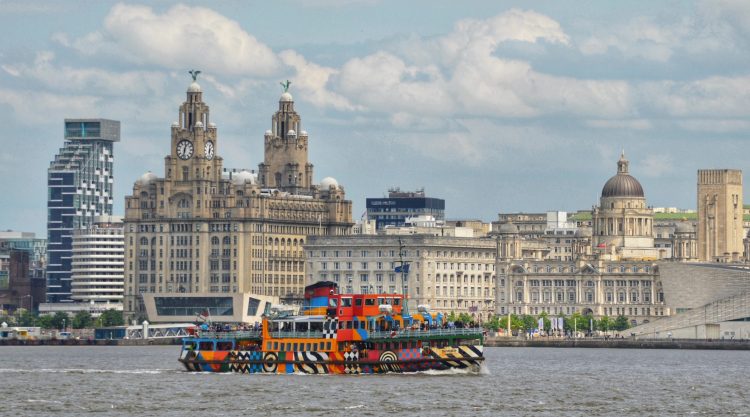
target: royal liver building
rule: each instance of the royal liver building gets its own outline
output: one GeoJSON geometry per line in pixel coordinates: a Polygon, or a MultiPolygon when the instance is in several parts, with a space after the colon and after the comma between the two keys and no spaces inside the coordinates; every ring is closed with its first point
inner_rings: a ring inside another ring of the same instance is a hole
{"type": "Polygon", "coordinates": [[[143,299],[153,300],[156,293],[156,310],[183,311],[172,315],[187,316],[196,309],[206,307],[218,298],[245,293],[263,294],[293,301],[302,297],[305,273],[303,245],[309,235],[342,235],[348,233],[352,225],[351,202],[345,199],[344,189],[331,177],[314,184],[313,165],[308,162],[308,134],[302,128],[302,122],[286,83],[279,101],[279,108],[272,118],[272,128],[265,133],[265,156],[258,173],[247,170],[225,169],[220,154],[221,147],[216,126],[210,117],[209,107],[203,100],[201,88],[195,80],[195,73],[185,101],[179,108],[178,119],[171,127],[170,153],[166,156],[163,178],[148,171],[135,182],[132,195],[126,197],[125,235],[126,247],[126,287],[125,310],[133,316],[143,313],[143,299]]]}

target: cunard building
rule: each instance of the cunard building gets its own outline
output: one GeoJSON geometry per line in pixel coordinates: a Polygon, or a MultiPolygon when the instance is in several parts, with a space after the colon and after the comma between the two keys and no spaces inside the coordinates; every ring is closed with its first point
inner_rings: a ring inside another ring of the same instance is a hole
{"type": "Polygon", "coordinates": [[[163,176],[147,172],[134,183],[132,195],[125,198],[126,283],[125,310],[133,316],[142,315],[146,307],[150,321],[192,320],[196,314],[206,310],[219,320],[244,320],[258,315],[262,300],[301,300],[304,286],[305,268],[303,245],[310,235],[341,235],[349,233],[352,225],[351,202],[346,200],[344,190],[333,178],[325,178],[318,184],[314,183],[313,166],[308,160],[308,137],[286,84],[270,129],[264,135],[265,155],[257,174],[249,170],[224,169],[217,125],[212,122],[208,105],[203,100],[201,88],[194,77],[187,91],[186,101],[179,107],[178,120],[172,124],[163,176]]]}

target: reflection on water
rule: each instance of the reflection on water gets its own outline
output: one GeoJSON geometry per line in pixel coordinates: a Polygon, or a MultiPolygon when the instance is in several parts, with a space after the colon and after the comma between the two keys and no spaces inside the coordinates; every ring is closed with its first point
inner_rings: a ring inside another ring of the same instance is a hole
{"type": "Polygon", "coordinates": [[[195,374],[182,371],[176,359],[180,347],[172,346],[145,347],[0,347],[0,398],[4,399],[0,415],[78,415],[90,413],[191,416],[216,415],[267,415],[374,416],[399,414],[419,416],[562,415],[596,416],[701,415],[750,415],[745,396],[749,381],[750,351],[714,351],[518,348],[486,348],[486,364],[478,375],[462,372],[355,376],[195,374]]]}

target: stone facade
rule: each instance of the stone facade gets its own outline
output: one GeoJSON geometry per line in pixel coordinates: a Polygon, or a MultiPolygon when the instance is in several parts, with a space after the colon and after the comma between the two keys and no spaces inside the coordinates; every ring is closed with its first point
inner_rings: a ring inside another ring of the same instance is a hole
{"type": "Polygon", "coordinates": [[[353,293],[379,292],[403,293],[401,275],[394,270],[399,264],[399,249],[403,245],[403,260],[411,264],[406,283],[409,299],[409,307],[415,312],[418,305],[429,305],[431,310],[441,312],[469,313],[478,319],[486,319],[495,312],[495,264],[496,244],[494,239],[482,237],[474,238],[421,235],[379,235],[339,237],[325,236],[311,237],[304,246],[308,256],[307,275],[307,284],[322,281],[333,281],[338,283],[341,291],[353,293]]]}
{"type": "MultiPolygon", "coordinates": [[[[533,227],[523,231],[512,222],[505,222],[496,226],[497,250],[497,304],[497,314],[522,314],[537,315],[543,312],[552,315],[580,313],[591,314],[596,317],[625,315],[630,319],[632,324],[639,324],[672,313],[667,307],[657,265],[652,262],[657,256],[653,236],[653,211],[647,207],[642,187],[639,182],[628,173],[628,162],[623,154],[618,162],[618,173],[608,180],[603,189],[599,206],[593,209],[593,229],[583,226],[571,234],[568,227],[558,228],[560,233],[533,233],[533,227]],[[548,251],[540,257],[540,244],[548,251]],[[558,254],[549,254],[550,248],[557,248],[558,254]]],[[[512,220],[540,223],[541,218],[522,218],[517,215],[512,220]]]]}
{"type": "Polygon", "coordinates": [[[169,155],[165,157],[164,178],[148,172],[135,182],[132,195],[125,198],[126,289],[125,311],[131,314],[142,312],[140,293],[156,293],[174,296],[185,293],[197,293],[209,295],[245,292],[277,296],[293,301],[302,298],[305,272],[303,245],[309,235],[343,235],[349,233],[352,225],[351,202],[346,200],[344,189],[332,178],[324,178],[319,185],[312,184],[312,165],[307,162],[307,136],[294,137],[289,130],[301,126],[300,116],[295,113],[291,95],[285,92],[279,101],[279,109],[272,118],[274,126],[270,134],[266,133],[266,158],[261,165],[261,177],[247,170],[224,171],[216,125],[209,120],[209,105],[203,102],[201,87],[194,81],[188,89],[186,101],[179,108],[179,120],[172,125],[169,155]]]}
{"type": "Polygon", "coordinates": [[[742,256],[744,251],[743,242],[745,235],[743,227],[743,199],[742,174],[741,170],[722,169],[698,170],[697,200],[698,212],[698,256],[701,261],[718,262],[738,261],[742,256]]]}

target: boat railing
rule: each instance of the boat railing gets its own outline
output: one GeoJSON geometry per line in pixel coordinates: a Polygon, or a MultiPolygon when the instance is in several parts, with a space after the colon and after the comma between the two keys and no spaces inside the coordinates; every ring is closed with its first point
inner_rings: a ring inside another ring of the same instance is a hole
{"type": "Polygon", "coordinates": [[[196,337],[211,339],[256,339],[261,338],[263,332],[259,331],[196,331],[196,337]]]}
{"type": "MultiPolygon", "coordinates": [[[[445,337],[468,336],[480,336],[483,332],[483,328],[449,328],[429,329],[425,330],[405,328],[404,329],[384,331],[368,331],[368,338],[424,337],[445,337]]],[[[196,332],[196,337],[211,339],[258,339],[262,337],[262,331],[200,331],[196,332]]],[[[320,331],[272,331],[270,334],[272,338],[323,338],[324,334],[320,331]]]]}
{"type": "Polygon", "coordinates": [[[439,337],[443,336],[447,337],[464,336],[480,336],[483,332],[483,328],[449,328],[429,329],[425,330],[405,328],[403,329],[388,331],[373,331],[369,332],[369,338],[385,338],[408,337],[439,337]]]}

